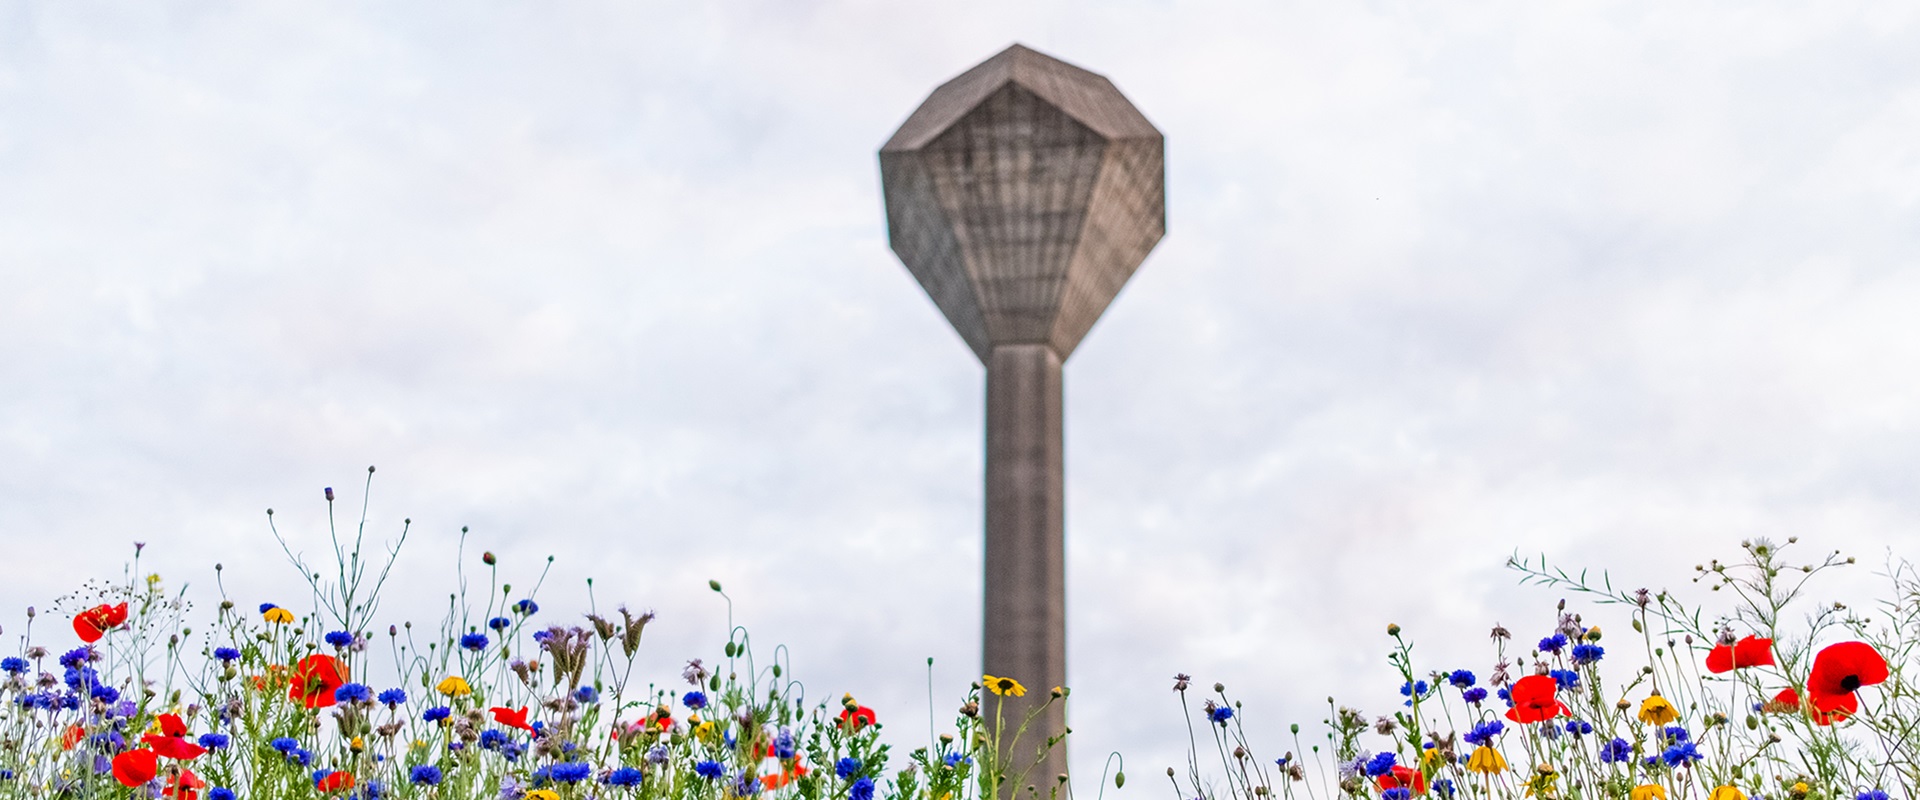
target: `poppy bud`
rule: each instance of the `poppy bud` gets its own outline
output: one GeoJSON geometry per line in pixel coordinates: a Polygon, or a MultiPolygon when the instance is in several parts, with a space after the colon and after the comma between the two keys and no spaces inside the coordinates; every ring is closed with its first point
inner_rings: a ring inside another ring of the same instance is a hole
{"type": "Polygon", "coordinates": [[[1167,774],[1169,778],[1174,778],[1176,774],[1173,767],[1167,767],[1167,774]]]}
{"type": "Polygon", "coordinates": [[[482,555],[482,560],[485,565],[492,566],[496,564],[497,560],[494,554],[490,551],[485,551],[482,555]]]}
{"type": "Polygon", "coordinates": [[[1124,772],[1117,772],[1115,776],[1115,785],[1117,789],[1124,787],[1125,779],[1124,772]]]}
{"type": "Polygon", "coordinates": [[[1215,692],[1224,692],[1224,685],[1221,683],[1216,683],[1213,688],[1215,692]]]}
{"type": "Polygon", "coordinates": [[[722,587],[719,581],[710,579],[708,584],[711,590],[715,592],[722,592],[722,587]]]}

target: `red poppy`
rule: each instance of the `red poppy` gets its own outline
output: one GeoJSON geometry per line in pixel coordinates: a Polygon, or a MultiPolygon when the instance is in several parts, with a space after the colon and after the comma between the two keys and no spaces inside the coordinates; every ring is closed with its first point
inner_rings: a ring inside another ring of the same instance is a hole
{"type": "Polygon", "coordinates": [[[1774,697],[1772,705],[1777,709],[1795,711],[1805,710],[1817,725],[1826,726],[1845,720],[1858,711],[1858,702],[1856,697],[1850,693],[1840,695],[1814,696],[1812,708],[1803,709],[1800,693],[1795,688],[1787,688],[1774,697]]]}
{"type": "Polygon", "coordinates": [[[320,792],[333,792],[352,788],[355,784],[354,776],[350,773],[342,771],[329,771],[315,779],[315,789],[320,792]]]}
{"type": "Polygon", "coordinates": [[[1395,788],[1408,788],[1412,793],[1417,794],[1425,793],[1427,789],[1424,775],[1419,771],[1406,766],[1395,765],[1389,772],[1378,777],[1376,783],[1382,791],[1395,788]]]}
{"type": "Polygon", "coordinates": [[[153,750],[143,748],[123,752],[112,759],[112,772],[117,781],[128,787],[136,787],[144,785],[153,780],[158,771],[158,756],[153,750]]]}
{"type": "Polygon", "coordinates": [[[68,727],[63,733],[61,739],[63,749],[70,750],[86,737],[85,729],[80,725],[74,724],[68,727]]]}
{"type": "Polygon", "coordinates": [[[843,709],[838,718],[840,726],[844,727],[850,724],[853,730],[858,730],[866,725],[877,724],[877,715],[871,708],[864,706],[858,706],[852,709],[843,709]]]}
{"type": "Polygon", "coordinates": [[[149,746],[160,756],[180,760],[191,760],[205,753],[206,749],[185,739],[189,732],[187,727],[178,715],[162,714],[156,717],[162,731],[159,735],[147,734],[142,737],[142,741],[149,746]]]}
{"type": "Polygon", "coordinates": [[[1713,674],[1723,673],[1736,669],[1757,666],[1771,666],[1775,664],[1772,649],[1772,640],[1749,635],[1732,645],[1717,644],[1706,657],[1705,666],[1713,674]]]}
{"type": "Polygon", "coordinates": [[[302,702],[308,709],[335,705],[334,692],[348,681],[348,668],[333,656],[316,654],[305,657],[295,665],[289,692],[290,699],[302,702]]]}
{"type": "Polygon", "coordinates": [[[1862,686],[1878,684],[1890,677],[1886,659],[1865,642],[1840,642],[1825,648],[1816,655],[1805,687],[1816,708],[1823,710],[1828,706],[1844,701],[1850,711],[1857,710],[1857,701],[1853,696],[1854,691],[1862,686]]]}
{"type": "Polygon", "coordinates": [[[516,710],[500,707],[491,707],[490,712],[497,723],[525,731],[532,732],[533,728],[527,721],[528,708],[523,706],[516,710]]]}
{"type": "Polygon", "coordinates": [[[179,800],[198,800],[199,794],[198,790],[208,785],[190,770],[183,770],[178,774],[169,780],[165,791],[162,796],[179,800]]]}
{"type": "Polygon", "coordinates": [[[804,765],[795,763],[791,769],[760,777],[763,784],[768,790],[777,789],[798,778],[805,776],[808,772],[804,765]]]}
{"type": "Polygon", "coordinates": [[[1505,713],[1509,720],[1522,724],[1537,723],[1569,713],[1564,705],[1558,701],[1555,695],[1557,684],[1553,676],[1533,675],[1520,678],[1510,689],[1510,696],[1514,706],[1505,713]]]}
{"type": "Polygon", "coordinates": [[[121,603],[116,606],[112,606],[103,604],[82,612],[74,617],[73,626],[76,633],[83,642],[90,643],[97,641],[109,631],[118,627],[128,620],[128,603],[121,603]]]}

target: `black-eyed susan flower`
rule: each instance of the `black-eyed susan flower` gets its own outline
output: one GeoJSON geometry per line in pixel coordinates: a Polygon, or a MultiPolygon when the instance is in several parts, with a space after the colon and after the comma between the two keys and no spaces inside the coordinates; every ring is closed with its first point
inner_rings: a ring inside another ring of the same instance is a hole
{"type": "Polygon", "coordinates": [[[1746,795],[1735,786],[1723,784],[1713,789],[1709,795],[1708,800],[1747,800],[1746,795]]]}
{"type": "Polygon", "coordinates": [[[1655,693],[1651,695],[1641,703],[1637,717],[1642,722],[1649,725],[1665,725],[1676,720],[1678,715],[1672,704],[1659,694],[1655,693]]]}
{"type": "Polygon", "coordinates": [[[286,609],[270,603],[261,604],[260,612],[264,621],[275,624],[288,624],[294,622],[296,618],[292,612],[286,609]]]}
{"type": "Polygon", "coordinates": [[[1629,800],[1667,800],[1668,795],[1664,786],[1657,784],[1642,784],[1631,789],[1629,793],[1629,800]]]}
{"type": "Polygon", "coordinates": [[[1467,769],[1472,772],[1485,775],[1491,775],[1503,773],[1508,769],[1507,763],[1498,750],[1490,746],[1480,746],[1470,755],[1467,765],[1467,769]]]}
{"type": "Polygon", "coordinates": [[[998,677],[990,675],[983,675],[982,685],[995,695],[1020,697],[1025,695],[1026,691],[1025,687],[1016,680],[1008,677],[998,677]]]}

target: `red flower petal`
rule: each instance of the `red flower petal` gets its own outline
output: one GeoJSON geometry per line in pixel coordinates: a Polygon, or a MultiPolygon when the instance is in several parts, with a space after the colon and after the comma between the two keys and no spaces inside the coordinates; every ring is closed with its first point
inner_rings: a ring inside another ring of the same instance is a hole
{"type": "Polygon", "coordinates": [[[354,776],[350,773],[342,771],[335,771],[328,773],[316,781],[315,786],[316,790],[322,792],[331,792],[352,788],[355,784],[354,776]]]}
{"type": "Polygon", "coordinates": [[[1730,671],[1735,668],[1734,659],[1734,648],[1726,644],[1717,644],[1709,653],[1705,660],[1705,666],[1710,673],[1718,674],[1730,671]]]}
{"type": "Polygon", "coordinates": [[[197,790],[208,785],[190,770],[183,770],[180,774],[171,779],[163,796],[175,798],[179,800],[196,800],[199,796],[197,790]]]}
{"type": "Polygon", "coordinates": [[[150,782],[158,772],[158,755],[151,749],[135,749],[116,755],[112,761],[112,772],[117,781],[128,787],[137,787],[150,782]]]}
{"type": "Polygon", "coordinates": [[[63,749],[70,750],[86,737],[85,729],[81,725],[75,724],[69,726],[63,733],[61,739],[63,749]]]}
{"type": "Polygon", "coordinates": [[[1762,666],[1771,666],[1775,664],[1772,647],[1773,640],[1754,636],[1748,636],[1739,641],[1733,648],[1732,659],[1735,668],[1762,666]]]}
{"type": "Polygon", "coordinates": [[[1508,710],[1506,715],[1509,720],[1522,724],[1538,723],[1566,713],[1565,707],[1556,698],[1557,683],[1551,676],[1533,675],[1517,680],[1508,692],[1515,706],[1508,710]]]}
{"type": "Polygon", "coordinates": [[[524,706],[516,710],[500,707],[494,707],[489,710],[497,723],[529,732],[533,731],[532,727],[527,721],[528,708],[524,706]]]}
{"type": "Polygon", "coordinates": [[[296,664],[289,691],[289,698],[302,702],[308,709],[335,705],[334,691],[347,682],[347,667],[332,656],[315,654],[304,658],[296,664]]]}
{"type": "Polygon", "coordinates": [[[840,725],[844,727],[850,722],[853,729],[857,730],[867,725],[877,724],[877,716],[871,707],[859,706],[855,709],[843,709],[838,718],[840,725]]]}
{"type": "Polygon", "coordinates": [[[1376,780],[1377,786],[1383,791],[1394,788],[1409,788],[1414,794],[1420,794],[1426,792],[1426,785],[1423,773],[1406,766],[1397,765],[1392,767],[1389,773],[1379,776],[1376,780]]]}
{"type": "Polygon", "coordinates": [[[1816,697],[1850,694],[1859,687],[1881,683],[1890,675],[1886,659],[1865,642],[1839,642],[1826,648],[1816,655],[1807,683],[1808,693],[1816,697]]]}
{"type": "Polygon", "coordinates": [[[179,760],[191,760],[205,753],[206,749],[181,737],[147,734],[142,737],[142,742],[152,748],[154,752],[163,757],[179,760]]]}
{"type": "Polygon", "coordinates": [[[182,737],[187,735],[189,731],[183,720],[176,714],[159,714],[156,719],[160,726],[162,735],[172,737],[182,737]]]}

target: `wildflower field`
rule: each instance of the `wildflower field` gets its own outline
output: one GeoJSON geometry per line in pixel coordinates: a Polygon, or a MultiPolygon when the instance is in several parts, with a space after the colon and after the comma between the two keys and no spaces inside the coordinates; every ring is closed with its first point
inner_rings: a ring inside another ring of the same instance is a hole
{"type": "MultiPolygon", "coordinates": [[[[1000,704],[1027,693],[1016,679],[983,676],[962,701],[951,730],[890,765],[890,747],[879,740],[882,716],[848,694],[828,703],[808,700],[781,663],[760,660],[745,629],[731,627],[718,657],[690,659],[678,676],[635,676],[633,665],[652,613],[630,611],[553,614],[499,581],[492,553],[477,556],[490,581],[485,602],[454,605],[436,627],[377,622],[380,595],[405,532],[381,560],[366,557],[363,520],[347,537],[334,530],[328,567],[315,567],[288,548],[287,555],[307,581],[299,597],[220,598],[210,624],[193,623],[185,597],[166,594],[161,576],[142,574],[138,544],[124,581],[89,586],[56,602],[50,614],[29,610],[28,631],[0,664],[0,798],[166,798],[184,800],[311,798],[410,798],[559,800],[577,798],[790,798],[872,800],[877,796],[953,800],[1003,796],[1037,762],[1049,743],[1021,740],[1031,711],[1011,720],[1000,704]]],[[[1034,710],[1065,699],[1064,689],[1007,705],[1034,710]]]]}
{"type": "MultiPolygon", "coordinates": [[[[365,514],[348,536],[333,530],[330,563],[318,568],[280,542],[307,583],[297,597],[219,598],[210,620],[189,620],[190,604],[140,569],[140,545],[122,581],[89,585],[37,613],[0,664],[0,798],[332,798],[802,800],[1051,800],[1126,787],[1126,777],[1030,775],[1055,742],[1027,735],[1027,722],[1070,694],[1063,686],[1029,692],[1016,676],[982,676],[961,699],[950,728],[896,759],[879,737],[886,716],[846,694],[825,703],[805,697],[782,663],[762,661],[745,629],[730,627],[718,655],[688,660],[677,676],[635,676],[633,667],[652,614],[628,609],[557,614],[499,581],[491,553],[477,556],[490,586],[483,601],[454,603],[436,626],[379,620],[379,597],[406,531],[380,559],[365,555],[365,514]]],[[[1526,580],[1619,616],[1604,632],[1561,599],[1537,631],[1493,627],[1486,665],[1422,665],[1409,634],[1389,624],[1383,649],[1401,681],[1382,690],[1392,713],[1373,717],[1329,699],[1322,730],[1256,723],[1219,683],[1202,693],[1185,674],[1173,678],[1193,744],[1184,768],[1167,768],[1167,785],[1133,788],[1182,800],[1454,800],[1460,798],[1571,800],[1912,800],[1920,780],[1920,698],[1907,667],[1920,640],[1920,579],[1902,562],[1881,573],[1892,592],[1867,612],[1812,597],[1813,580],[1859,568],[1837,553],[1795,562],[1788,547],[1753,540],[1737,562],[1700,565],[1695,585],[1738,601],[1729,612],[1709,617],[1669,591],[1628,590],[1516,558],[1510,565],[1526,580]],[[1256,755],[1257,743],[1280,738],[1280,756],[1256,755]]]]}
{"type": "MultiPolygon", "coordinates": [[[[1195,745],[1185,770],[1166,770],[1177,796],[1267,800],[1276,795],[1307,800],[1440,798],[1678,800],[1887,800],[1915,798],[1920,782],[1920,693],[1912,668],[1920,634],[1920,578],[1906,562],[1893,562],[1877,576],[1887,589],[1873,608],[1857,609],[1812,596],[1824,576],[1858,586],[1860,566],[1838,552],[1797,560],[1792,538],[1784,546],[1760,540],[1744,542],[1739,560],[1698,565],[1695,586],[1734,603],[1725,613],[1711,617],[1670,591],[1631,590],[1517,558],[1508,563],[1523,579],[1616,614],[1605,631],[1561,600],[1531,632],[1493,625],[1485,666],[1421,664],[1409,634],[1387,624],[1387,659],[1401,676],[1390,714],[1372,716],[1329,699],[1323,733],[1303,739],[1296,723],[1278,759],[1254,755],[1254,744],[1273,732],[1248,728],[1240,708],[1219,684],[1188,717],[1195,745]]],[[[1185,704],[1193,679],[1181,674],[1173,686],[1185,704]]]]}

